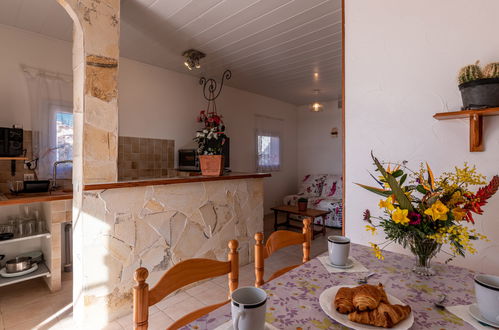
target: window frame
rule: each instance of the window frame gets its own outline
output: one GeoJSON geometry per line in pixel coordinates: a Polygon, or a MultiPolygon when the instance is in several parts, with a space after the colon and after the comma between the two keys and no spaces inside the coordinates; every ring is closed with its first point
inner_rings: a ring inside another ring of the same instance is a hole
{"type": "Polygon", "coordinates": [[[265,132],[260,130],[256,130],[255,139],[255,144],[256,154],[255,152],[256,160],[256,167],[257,171],[266,172],[277,172],[282,170],[283,163],[282,158],[282,138],[280,134],[271,132],[265,132]],[[261,154],[259,148],[259,137],[263,137],[278,138],[278,165],[261,165],[260,162],[261,158],[260,156],[261,154]]]}
{"type": "MultiPolygon", "coordinates": [[[[49,138],[51,142],[52,146],[52,151],[53,149],[55,153],[54,160],[56,161],[60,161],[58,158],[58,153],[57,146],[58,148],[57,133],[57,113],[67,113],[73,115],[73,124],[74,122],[74,115],[73,111],[72,106],[67,104],[61,103],[51,103],[49,106],[50,115],[49,128],[49,138]]],[[[73,139],[74,137],[74,124],[73,126],[73,139]]],[[[66,160],[73,160],[72,158],[66,160]]]]}

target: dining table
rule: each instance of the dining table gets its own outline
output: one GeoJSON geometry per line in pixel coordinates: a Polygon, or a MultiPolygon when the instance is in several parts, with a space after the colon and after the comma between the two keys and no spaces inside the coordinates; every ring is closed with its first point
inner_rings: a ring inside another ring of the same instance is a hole
{"type": "MultiPolygon", "coordinates": [[[[351,243],[350,255],[371,272],[376,273],[369,278],[369,284],[382,283],[387,293],[396,297],[406,304],[410,305],[414,316],[414,323],[411,329],[475,329],[471,325],[447,310],[433,306],[441,293],[447,295],[445,306],[467,305],[475,302],[473,271],[448,264],[432,263],[437,275],[427,277],[418,275],[412,271],[414,257],[384,250],[384,261],[375,258],[370,247],[351,243]]],[[[278,329],[349,329],[327,316],[319,304],[319,296],[325,289],[340,285],[358,285],[357,280],[368,273],[350,273],[346,272],[330,273],[317,257],[307,262],[262,286],[268,295],[266,317],[266,321],[278,329]]],[[[187,325],[182,329],[211,330],[231,320],[230,304],[227,304],[187,325]]]]}

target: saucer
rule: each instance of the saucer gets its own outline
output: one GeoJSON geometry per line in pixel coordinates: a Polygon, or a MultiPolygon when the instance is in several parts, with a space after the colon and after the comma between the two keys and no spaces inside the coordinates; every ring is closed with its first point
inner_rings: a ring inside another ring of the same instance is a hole
{"type": "Polygon", "coordinates": [[[346,263],[345,265],[338,265],[332,264],[328,257],[326,260],[326,263],[330,266],[334,268],[343,269],[349,269],[353,267],[354,266],[354,262],[353,260],[349,258],[346,263]]]}
{"type": "Polygon", "coordinates": [[[471,316],[476,320],[479,322],[492,327],[499,327],[499,323],[489,321],[482,316],[477,305],[478,304],[471,304],[469,307],[468,311],[471,316]]]}

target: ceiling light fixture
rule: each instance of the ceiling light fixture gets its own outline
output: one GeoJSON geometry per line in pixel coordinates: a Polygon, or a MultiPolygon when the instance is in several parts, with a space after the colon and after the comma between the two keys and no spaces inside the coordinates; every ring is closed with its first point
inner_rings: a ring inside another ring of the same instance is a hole
{"type": "Polygon", "coordinates": [[[182,55],[184,58],[184,64],[190,71],[194,68],[198,69],[201,68],[200,61],[200,60],[206,56],[205,54],[197,50],[193,49],[189,49],[189,50],[184,51],[182,55]]]}
{"type": "Polygon", "coordinates": [[[318,102],[314,102],[311,106],[311,110],[314,112],[318,112],[322,111],[323,107],[323,105],[318,102]]]}
{"type": "MultiPolygon", "coordinates": [[[[314,112],[319,112],[323,110],[323,104],[322,104],[317,101],[316,101],[310,106],[310,110],[314,112]]],[[[319,96],[320,90],[318,89],[314,89],[313,91],[315,95],[315,98],[318,99],[318,94],[319,96]]]]}

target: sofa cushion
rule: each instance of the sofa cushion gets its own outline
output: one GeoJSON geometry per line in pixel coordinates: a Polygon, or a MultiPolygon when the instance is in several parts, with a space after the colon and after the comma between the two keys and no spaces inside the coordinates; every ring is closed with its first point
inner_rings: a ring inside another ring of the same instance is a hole
{"type": "Polygon", "coordinates": [[[342,197],[342,177],[339,175],[328,174],[325,177],[322,189],[321,194],[320,196],[326,198],[334,198],[341,199],[342,197]]]}
{"type": "Polygon", "coordinates": [[[306,175],[302,180],[300,185],[299,194],[310,197],[316,197],[321,195],[323,185],[326,175],[306,175]]]}

